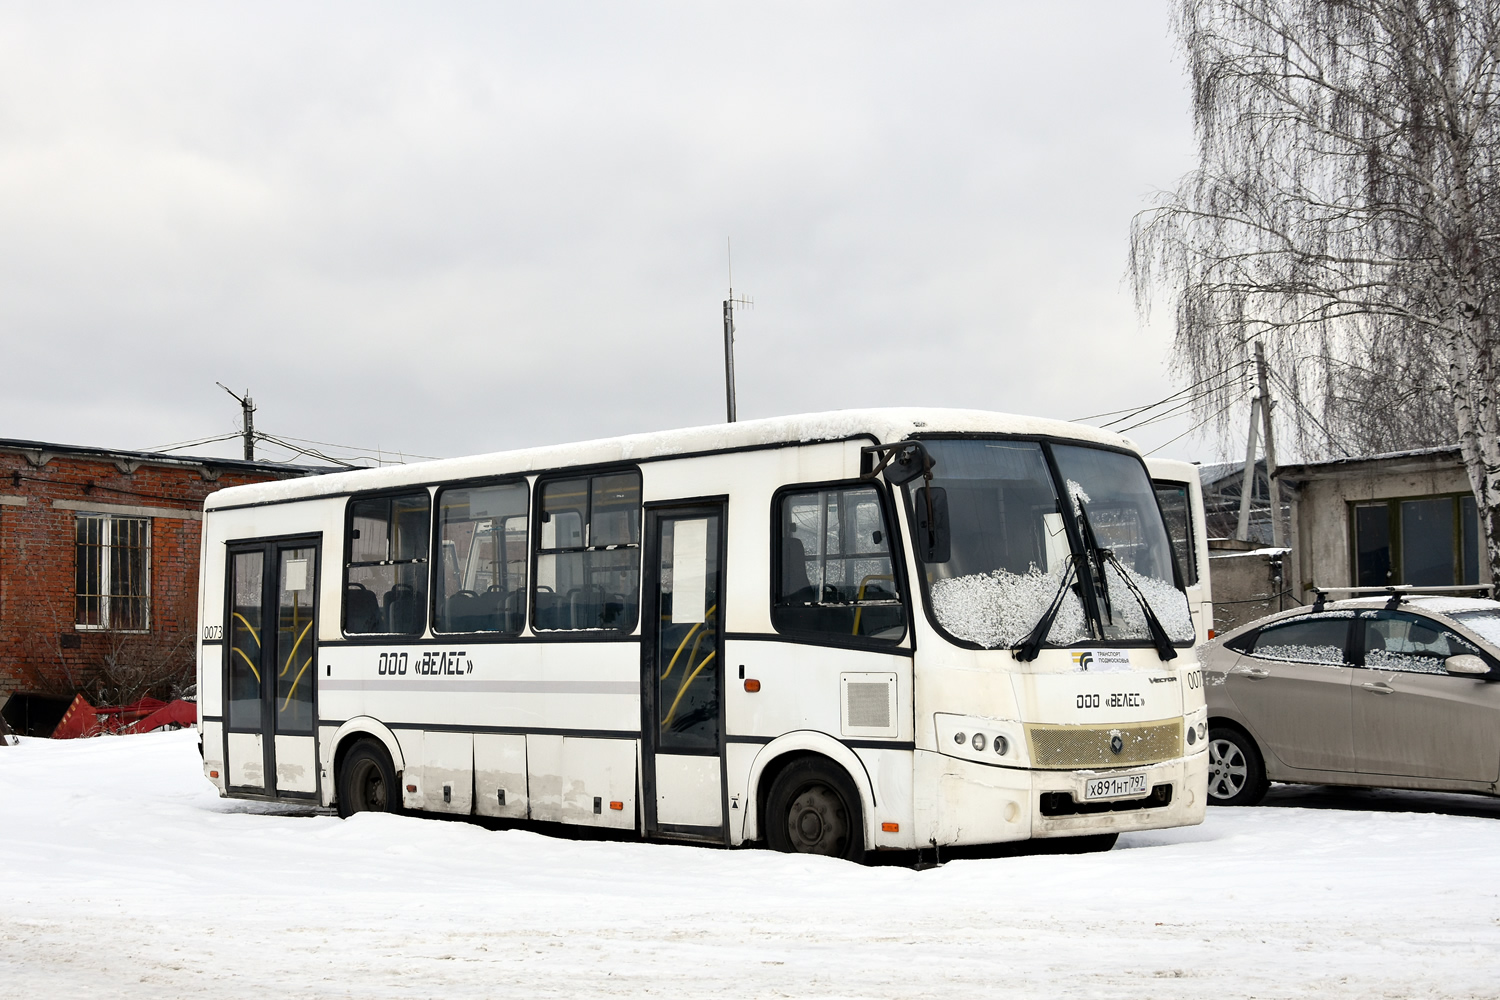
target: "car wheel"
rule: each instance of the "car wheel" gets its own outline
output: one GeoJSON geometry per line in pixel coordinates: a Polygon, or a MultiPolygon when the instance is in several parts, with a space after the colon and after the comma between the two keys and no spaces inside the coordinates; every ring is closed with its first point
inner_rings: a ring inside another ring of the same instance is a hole
{"type": "Polygon", "coordinates": [[[338,810],[340,815],[346,818],[358,812],[399,812],[401,796],[392,762],[384,747],[371,740],[361,740],[344,757],[338,774],[338,810]]]}
{"type": "Polygon", "coordinates": [[[1262,758],[1253,741],[1240,730],[1221,726],[1210,731],[1208,751],[1209,759],[1208,804],[1231,806],[1255,805],[1262,800],[1269,786],[1262,758]]]}
{"type": "Polygon", "coordinates": [[[786,853],[816,854],[858,861],[864,858],[863,819],[858,792],[844,773],[835,766],[812,759],[794,761],[777,776],[772,785],[767,799],[766,838],[770,848],[786,853]]]}

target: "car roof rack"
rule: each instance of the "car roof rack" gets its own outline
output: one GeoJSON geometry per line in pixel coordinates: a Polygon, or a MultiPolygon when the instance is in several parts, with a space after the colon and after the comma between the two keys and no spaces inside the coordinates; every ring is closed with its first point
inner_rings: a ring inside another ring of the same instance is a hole
{"type": "Polygon", "coordinates": [[[1353,596],[1370,595],[1390,595],[1385,609],[1394,610],[1406,599],[1411,596],[1450,594],[1467,594],[1473,592],[1486,592],[1493,598],[1495,589],[1494,584],[1481,584],[1446,586],[1425,586],[1403,584],[1365,587],[1322,587],[1315,585],[1310,587],[1316,598],[1312,609],[1314,613],[1324,610],[1328,593],[1341,593],[1353,596]]]}

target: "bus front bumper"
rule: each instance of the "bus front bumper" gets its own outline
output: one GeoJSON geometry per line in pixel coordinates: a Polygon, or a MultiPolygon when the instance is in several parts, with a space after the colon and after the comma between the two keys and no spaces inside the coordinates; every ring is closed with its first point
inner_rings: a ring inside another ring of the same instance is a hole
{"type": "Polygon", "coordinates": [[[1156,764],[1110,771],[1057,771],[994,767],[938,753],[916,751],[916,787],[934,790],[928,809],[917,808],[917,844],[952,845],[996,843],[1034,838],[1067,837],[1195,825],[1203,822],[1206,802],[1207,754],[1202,752],[1156,764]],[[1088,800],[1085,787],[1090,778],[1143,773],[1147,792],[1144,797],[1103,800],[1088,800]]]}

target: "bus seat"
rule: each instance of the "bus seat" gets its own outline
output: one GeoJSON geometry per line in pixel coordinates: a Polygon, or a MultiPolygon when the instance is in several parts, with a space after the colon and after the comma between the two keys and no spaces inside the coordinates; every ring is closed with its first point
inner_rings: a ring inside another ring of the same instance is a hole
{"type": "Polygon", "coordinates": [[[386,624],[386,631],[393,633],[408,633],[416,631],[419,618],[419,613],[414,588],[407,584],[396,584],[384,595],[386,624]]]}
{"type": "Polygon", "coordinates": [[[460,590],[449,596],[444,605],[444,613],[441,625],[443,631],[462,632],[483,630],[492,627],[486,624],[485,598],[471,590],[460,590]]]}
{"type": "Polygon", "coordinates": [[[805,548],[801,540],[793,536],[786,536],[783,543],[781,602],[789,604],[805,604],[816,600],[817,596],[807,573],[807,561],[805,548]]]}
{"type": "Polygon", "coordinates": [[[359,582],[346,582],[344,631],[348,633],[376,633],[382,631],[384,625],[378,597],[359,582]]]}
{"type": "Polygon", "coordinates": [[[534,612],[536,627],[542,629],[554,629],[567,627],[567,623],[563,621],[564,598],[552,591],[537,587],[535,594],[535,605],[534,612]]]}

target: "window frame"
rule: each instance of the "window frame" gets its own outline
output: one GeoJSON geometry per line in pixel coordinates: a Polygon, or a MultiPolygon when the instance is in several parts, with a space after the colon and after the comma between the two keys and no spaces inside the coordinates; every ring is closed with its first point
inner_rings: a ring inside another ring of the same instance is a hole
{"type": "MultiPolygon", "coordinates": [[[[920,442],[945,441],[987,441],[1036,444],[1040,447],[1054,493],[1058,498],[1060,512],[1065,489],[1059,492],[1059,485],[1066,486],[1052,451],[1052,446],[1078,446],[1120,454],[1135,460],[1151,488],[1153,504],[1167,540],[1173,571],[1173,582],[1191,608],[1171,541],[1171,536],[1155,494],[1155,482],[1143,457],[1132,449],[1071,437],[1064,437],[1046,434],[958,432],[938,432],[913,433],[908,440],[920,442]]],[[[936,635],[957,648],[988,652],[1008,650],[1005,646],[991,648],[954,636],[939,623],[933,611],[929,584],[921,561],[913,550],[909,556],[914,561],[924,617],[936,635]]],[[[1155,646],[1151,638],[1131,639],[1107,639],[1091,636],[1066,646],[1044,641],[1040,644],[1040,649],[1072,649],[1103,645],[1123,649],[1134,648],[1151,649],[1155,646]]],[[[900,498],[898,502],[909,524],[915,524],[914,494],[920,483],[920,476],[901,487],[891,487],[900,498]]],[[[1071,551],[1078,552],[1084,550],[1075,517],[1064,517],[1064,524],[1071,551]]],[[[1093,602],[1097,599],[1090,593],[1083,601],[1086,619],[1097,622],[1099,616],[1093,602]]],[[[1193,638],[1170,643],[1175,649],[1191,649],[1197,644],[1196,629],[1193,638]]]]}
{"type": "Polygon", "coordinates": [[[74,517],[74,627],[76,631],[146,634],[151,631],[152,613],[151,585],[154,517],[79,510],[74,517]],[[112,592],[111,569],[117,523],[138,522],[143,526],[143,537],[140,581],[142,586],[140,594],[116,594],[112,592]],[[92,548],[97,560],[98,595],[80,595],[78,585],[78,574],[81,567],[79,550],[84,547],[77,538],[81,521],[99,521],[102,525],[99,545],[92,548]],[[141,626],[133,628],[118,628],[112,623],[113,611],[111,604],[116,599],[141,600],[143,609],[141,626]],[[99,605],[98,623],[79,622],[79,596],[97,598],[99,605]]]}
{"type": "Polygon", "coordinates": [[[528,547],[527,612],[525,628],[534,638],[546,641],[578,642],[583,641],[617,641],[634,638],[640,629],[641,618],[646,499],[644,475],[637,464],[612,465],[556,469],[537,476],[531,485],[528,547]],[[635,600],[633,617],[621,626],[577,629],[538,628],[536,621],[537,606],[536,593],[539,559],[544,554],[622,550],[631,550],[636,552],[635,600]],[[634,474],[640,485],[640,500],[638,506],[638,539],[634,545],[587,546],[542,549],[543,489],[551,482],[581,479],[588,481],[586,492],[588,506],[584,523],[585,529],[592,526],[594,479],[618,474],[634,474]]]}
{"type": "Polygon", "coordinates": [[[428,628],[434,637],[461,636],[471,641],[498,641],[513,640],[524,634],[530,626],[531,574],[534,569],[532,535],[535,486],[526,475],[505,475],[472,480],[464,480],[442,483],[433,488],[431,503],[429,573],[428,628]],[[440,631],[436,628],[439,619],[437,614],[439,558],[442,542],[440,527],[441,496],[449,490],[478,490],[517,485],[525,488],[527,533],[524,577],[520,590],[522,597],[523,613],[520,627],[515,631],[440,631]]]}
{"type": "Polygon", "coordinates": [[[896,508],[890,485],[881,479],[853,478],[783,485],[772,494],[769,510],[771,556],[767,596],[768,619],[774,632],[805,644],[888,652],[910,650],[914,644],[911,595],[906,564],[906,549],[898,520],[894,515],[896,508]],[[838,489],[870,489],[874,492],[886,534],[888,553],[899,594],[901,610],[902,634],[899,638],[887,639],[834,632],[783,628],[777,624],[776,612],[784,559],[781,508],[786,497],[793,494],[831,491],[838,489]]]}
{"type": "MultiPolygon", "coordinates": [[[[1402,503],[1415,501],[1451,500],[1454,510],[1453,548],[1453,579],[1450,584],[1432,585],[1437,586],[1473,587],[1478,590],[1485,585],[1477,582],[1471,584],[1464,580],[1471,568],[1467,564],[1468,555],[1465,544],[1465,501],[1475,504],[1473,492],[1454,492],[1410,496],[1384,497],[1347,501],[1347,534],[1350,581],[1360,587],[1360,556],[1358,519],[1360,510],[1385,507],[1386,513],[1388,558],[1390,579],[1369,586],[1405,585],[1406,581],[1402,503]]],[[[1476,538],[1479,548],[1474,569],[1476,581],[1481,578],[1484,570],[1483,539],[1478,526],[1476,505],[1476,538]]]]}
{"type": "Polygon", "coordinates": [[[1299,624],[1323,620],[1344,621],[1345,631],[1340,663],[1315,663],[1311,665],[1337,669],[1358,666],[1356,656],[1362,654],[1362,630],[1353,624],[1359,621],[1358,612],[1342,612],[1335,615],[1319,614],[1294,615],[1268,623],[1254,630],[1238,641],[1234,647],[1237,652],[1268,662],[1299,664],[1308,662],[1259,655],[1256,651],[1260,639],[1265,632],[1299,624]]]}
{"type": "Polygon", "coordinates": [[[1202,582],[1197,561],[1199,540],[1193,515],[1194,511],[1191,484],[1185,481],[1153,478],[1151,482],[1166,527],[1169,544],[1173,551],[1175,581],[1185,594],[1187,589],[1200,586],[1202,582]],[[1171,525],[1161,504],[1161,492],[1164,488],[1183,493],[1184,503],[1185,537],[1185,551],[1179,559],[1171,529],[1171,525]]]}
{"type": "MultiPolygon", "coordinates": [[[[427,527],[429,542],[421,562],[425,564],[424,575],[429,596],[432,591],[434,499],[435,485],[425,484],[351,493],[345,497],[343,524],[342,564],[339,579],[339,596],[338,617],[341,636],[347,641],[381,643],[418,640],[430,633],[431,620],[425,617],[418,630],[402,632],[350,632],[346,629],[349,574],[352,563],[354,505],[360,502],[414,495],[421,493],[427,497],[427,527]]],[[[423,600],[417,604],[427,616],[429,600],[423,600]]],[[[380,565],[380,563],[362,563],[360,565],[380,565]]]]}
{"type": "MultiPolygon", "coordinates": [[[[1425,676],[1454,676],[1442,671],[1413,671],[1391,666],[1371,666],[1365,662],[1367,626],[1363,623],[1385,620],[1410,618],[1419,620],[1424,626],[1436,632],[1450,634],[1466,645],[1472,647],[1474,655],[1479,655],[1494,671],[1500,663],[1483,645],[1466,635],[1452,623],[1407,607],[1399,607],[1395,609],[1384,608],[1374,609],[1356,615],[1356,621],[1362,624],[1355,631],[1353,652],[1358,661],[1352,665],[1365,670],[1425,676]]],[[[1474,680],[1473,676],[1460,679],[1474,680]]]]}

